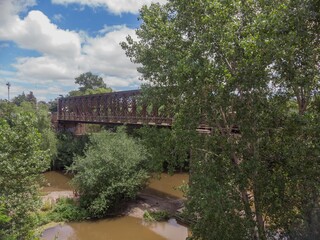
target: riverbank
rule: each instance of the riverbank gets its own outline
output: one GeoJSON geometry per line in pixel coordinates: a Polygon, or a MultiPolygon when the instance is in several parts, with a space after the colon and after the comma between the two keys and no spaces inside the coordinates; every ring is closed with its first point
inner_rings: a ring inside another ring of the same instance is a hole
{"type": "MultiPolygon", "coordinates": [[[[184,199],[180,199],[176,198],[162,196],[153,194],[148,191],[143,191],[137,195],[136,199],[128,203],[126,209],[119,215],[129,216],[142,219],[145,211],[167,211],[170,215],[174,215],[180,211],[184,208],[184,199]]],[[[79,197],[75,195],[73,191],[54,191],[42,196],[42,201],[44,205],[48,204],[52,206],[60,199],[65,198],[75,199],[75,200],[79,197]]]]}
{"type": "MultiPolygon", "coordinates": [[[[79,235],[75,233],[71,233],[70,225],[76,232],[78,225],[87,225],[94,230],[96,225],[100,227],[101,222],[106,225],[106,229],[111,223],[108,221],[115,221],[119,224],[122,224],[127,221],[136,225],[131,231],[141,228],[136,224],[138,223],[144,227],[162,236],[166,235],[165,238],[158,238],[161,239],[185,239],[180,236],[185,236],[188,232],[187,228],[177,223],[175,219],[172,218],[168,221],[157,223],[147,223],[143,220],[143,216],[146,211],[151,212],[155,212],[162,211],[167,212],[169,216],[174,216],[183,209],[185,200],[181,198],[182,193],[176,188],[188,180],[187,174],[178,174],[175,176],[171,176],[164,174],[162,174],[161,178],[156,178],[151,181],[151,187],[146,188],[137,195],[136,199],[128,203],[123,211],[118,214],[116,218],[104,219],[96,221],[87,221],[75,223],[52,223],[41,227],[41,232],[44,232],[45,239],[48,240],[54,232],[59,233],[62,231],[65,236],[72,234],[79,235]],[[171,234],[176,238],[171,238],[168,233],[164,233],[162,229],[171,229],[171,234]],[[131,218],[136,219],[138,220],[131,220],[131,218]]],[[[65,176],[61,173],[50,172],[48,174],[50,182],[43,188],[43,202],[52,206],[61,198],[66,198],[77,199],[77,197],[67,184],[70,180],[70,176],[65,176]]],[[[69,239],[61,236],[57,239],[69,239]]],[[[100,239],[98,236],[92,239],[100,239]]],[[[152,239],[159,239],[156,237],[151,238],[152,239]]],[[[114,238],[118,240],[122,238],[114,238]]],[[[122,226],[126,228],[128,226],[122,226]]]]}

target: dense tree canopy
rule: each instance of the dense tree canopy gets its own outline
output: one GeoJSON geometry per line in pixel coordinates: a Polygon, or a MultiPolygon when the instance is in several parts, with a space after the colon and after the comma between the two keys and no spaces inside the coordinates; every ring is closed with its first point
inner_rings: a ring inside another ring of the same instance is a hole
{"type": "Polygon", "coordinates": [[[1,239],[33,239],[32,233],[34,226],[33,215],[39,206],[40,203],[38,190],[39,186],[39,174],[49,168],[49,158],[47,152],[41,149],[41,135],[36,127],[36,118],[31,114],[24,112],[13,112],[10,116],[4,114],[0,116],[0,209],[0,219],[0,229],[1,227],[0,235],[1,239]]]}
{"type": "Polygon", "coordinates": [[[146,91],[157,103],[169,106],[168,110],[175,113],[174,133],[181,144],[192,148],[191,183],[188,209],[195,220],[192,230],[194,239],[265,239],[269,235],[279,231],[293,238],[319,238],[319,198],[320,146],[319,142],[320,126],[319,104],[320,28],[319,1],[313,0],[258,1],[180,0],[170,0],[164,5],[154,4],[141,10],[142,25],[136,32],[139,40],[135,41],[129,36],[122,46],[133,62],[141,64],[139,70],[144,80],[148,81],[152,87],[146,91]],[[196,127],[204,123],[214,128],[210,136],[202,136],[196,133],[196,127]]]}
{"type": "Polygon", "coordinates": [[[32,91],[30,91],[29,94],[26,95],[24,92],[21,94],[20,94],[12,99],[12,102],[18,106],[22,106],[20,105],[24,102],[29,102],[33,104],[34,105],[36,105],[37,101],[37,100],[32,91]]]}
{"type": "Polygon", "coordinates": [[[78,96],[94,94],[105,93],[112,92],[112,89],[110,88],[104,83],[103,78],[90,72],[86,72],[88,73],[84,73],[79,76],[75,78],[75,83],[80,85],[79,90],[70,91],[69,94],[71,96],[78,96]]]}
{"type": "Polygon", "coordinates": [[[92,217],[102,217],[114,210],[130,199],[134,198],[146,181],[148,176],[144,166],[147,159],[147,154],[145,148],[135,140],[126,135],[124,129],[120,129],[115,133],[103,131],[99,133],[93,133],[90,137],[90,142],[87,146],[84,156],[76,156],[73,164],[71,168],[76,174],[73,180],[76,188],[79,192],[80,196],[80,206],[86,208],[92,217]]]}

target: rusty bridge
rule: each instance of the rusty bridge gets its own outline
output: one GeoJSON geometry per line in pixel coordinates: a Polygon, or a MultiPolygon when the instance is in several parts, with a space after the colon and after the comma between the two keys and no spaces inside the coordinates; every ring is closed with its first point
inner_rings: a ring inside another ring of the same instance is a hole
{"type": "Polygon", "coordinates": [[[129,91],[125,91],[108,93],[82,96],[68,97],[63,97],[58,100],[58,109],[57,114],[54,118],[58,128],[65,128],[70,129],[77,134],[81,134],[83,130],[84,124],[125,125],[152,125],[170,127],[173,122],[173,117],[160,112],[159,107],[151,104],[141,103],[143,102],[138,100],[141,93],[140,90],[133,90],[129,91]]]}

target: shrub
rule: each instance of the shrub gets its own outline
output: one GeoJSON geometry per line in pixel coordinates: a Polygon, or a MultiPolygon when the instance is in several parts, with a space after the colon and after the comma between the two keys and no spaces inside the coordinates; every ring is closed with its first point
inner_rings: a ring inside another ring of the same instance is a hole
{"type": "Polygon", "coordinates": [[[154,221],[165,221],[169,219],[170,217],[169,213],[166,211],[145,211],[143,216],[144,220],[151,222],[154,221]]]}
{"type": "Polygon", "coordinates": [[[80,195],[80,205],[88,210],[91,217],[102,217],[119,207],[128,200],[134,198],[147,179],[147,173],[144,168],[147,157],[146,149],[134,139],[127,136],[123,128],[119,128],[116,133],[106,132],[95,133],[90,136],[90,143],[86,148],[84,156],[80,156],[76,157],[71,168],[76,174],[73,180],[74,185],[80,195]]]}
{"type": "Polygon", "coordinates": [[[83,155],[84,148],[88,141],[88,137],[87,135],[81,136],[73,136],[72,133],[66,132],[62,132],[57,135],[58,142],[57,145],[57,154],[51,166],[55,169],[63,169],[70,166],[72,163],[73,159],[75,155],[83,155]]]}
{"type": "Polygon", "coordinates": [[[52,211],[53,212],[50,212],[48,216],[51,221],[58,222],[67,221],[65,222],[74,221],[80,221],[88,218],[88,214],[86,210],[77,205],[75,201],[73,199],[63,198],[61,198],[54,207],[52,211]]]}

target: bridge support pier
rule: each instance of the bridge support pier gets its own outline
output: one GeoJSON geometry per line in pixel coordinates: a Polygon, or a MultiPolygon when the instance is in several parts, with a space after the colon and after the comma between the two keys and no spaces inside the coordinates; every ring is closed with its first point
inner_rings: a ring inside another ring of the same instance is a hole
{"type": "Polygon", "coordinates": [[[85,124],[81,123],[71,122],[60,122],[58,125],[58,131],[65,131],[70,132],[75,135],[82,135],[86,133],[86,129],[85,124]]]}

